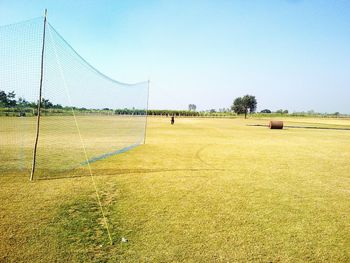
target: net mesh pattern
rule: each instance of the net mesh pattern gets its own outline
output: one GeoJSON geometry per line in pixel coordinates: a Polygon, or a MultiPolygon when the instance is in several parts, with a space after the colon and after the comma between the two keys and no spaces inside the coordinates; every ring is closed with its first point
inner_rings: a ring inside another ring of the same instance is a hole
{"type": "MultiPolygon", "coordinates": [[[[35,173],[37,177],[47,177],[83,175],[87,174],[86,164],[95,162],[130,149],[144,142],[146,124],[148,92],[148,82],[142,82],[134,84],[128,84],[116,81],[99,72],[78,54],[49,23],[46,23],[43,63],[43,79],[40,124],[35,173]]],[[[20,23],[0,27],[0,91],[2,95],[0,103],[0,168],[3,172],[15,170],[21,170],[25,174],[29,174],[31,169],[36,132],[37,118],[37,106],[39,95],[41,64],[41,58],[44,24],[43,18],[37,18],[20,23]]]]}

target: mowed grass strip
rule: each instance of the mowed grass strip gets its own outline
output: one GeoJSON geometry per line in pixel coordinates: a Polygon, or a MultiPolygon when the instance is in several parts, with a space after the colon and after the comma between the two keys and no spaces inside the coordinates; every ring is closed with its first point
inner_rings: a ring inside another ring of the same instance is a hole
{"type": "MultiPolygon", "coordinates": [[[[10,262],[47,260],[85,262],[224,262],[261,261],[284,262],[349,262],[350,256],[350,131],[300,129],[272,130],[262,127],[246,126],[263,120],[177,118],[173,127],[166,118],[149,118],[147,143],[128,152],[94,163],[92,167],[105,211],[111,228],[114,245],[109,244],[95,198],[90,178],[65,178],[41,181],[30,184],[22,177],[1,176],[1,217],[0,230],[2,234],[0,252],[2,259],[10,262]],[[129,243],[120,243],[121,237],[127,238],[129,243]]],[[[346,119],[342,124],[338,121],[315,119],[310,122],[317,124],[350,126],[346,119]]],[[[295,123],[304,122],[298,119],[295,123]]]]}

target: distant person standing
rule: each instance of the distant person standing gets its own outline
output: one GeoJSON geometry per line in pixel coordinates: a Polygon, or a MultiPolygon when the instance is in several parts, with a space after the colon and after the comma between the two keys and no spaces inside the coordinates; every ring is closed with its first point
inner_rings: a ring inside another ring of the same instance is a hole
{"type": "Polygon", "coordinates": [[[175,121],[174,118],[174,116],[172,116],[171,119],[171,125],[173,125],[175,121]]]}

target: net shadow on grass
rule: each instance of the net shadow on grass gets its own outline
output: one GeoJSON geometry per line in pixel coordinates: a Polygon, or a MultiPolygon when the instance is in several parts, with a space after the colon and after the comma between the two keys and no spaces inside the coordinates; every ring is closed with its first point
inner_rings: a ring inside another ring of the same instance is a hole
{"type": "MultiPolygon", "coordinates": [[[[109,176],[116,176],[130,174],[147,174],[151,173],[170,172],[193,172],[214,171],[232,171],[235,169],[231,169],[201,168],[194,168],[172,169],[165,169],[159,168],[161,169],[98,169],[94,171],[98,171],[98,174],[94,173],[94,177],[109,176]]],[[[38,180],[49,180],[70,179],[85,177],[88,177],[84,175],[81,176],[77,175],[74,176],[70,176],[48,177],[44,177],[36,179],[38,180]]]]}
{"type": "Polygon", "coordinates": [[[136,143],[118,150],[108,153],[104,154],[91,158],[88,160],[80,164],[83,166],[86,165],[102,160],[106,159],[106,158],[114,156],[128,151],[140,145],[140,143],[136,143]]]}

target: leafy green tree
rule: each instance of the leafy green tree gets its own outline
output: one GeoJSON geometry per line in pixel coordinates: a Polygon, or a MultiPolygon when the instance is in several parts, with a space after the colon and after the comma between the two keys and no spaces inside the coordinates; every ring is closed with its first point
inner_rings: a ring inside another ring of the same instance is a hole
{"type": "Polygon", "coordinates": [[[60,104],[55,104],[53,107],[56,109],[63,109],[63,106],[60,104]]]}
{"type": "Polygon", "coordinates": [[[53,106],[53,103],[52,103],[47,99],[42,98],[42,101],[41,104],[42,102],[41,106],[46,109],[48,109],[53,108],[54,104],[53,106]]]}
{"type": "Polygon", "coordinates": [[[275,112],[283,115],[284,114],[289,114],[289,111],[287,110],[280,109],[275,112]]]}
{"type": "Polygon", "coordinates": [[[0,90],[0,107],[6,107],[7,105],[7,94],[3,91],[0,90]]]}
{"type": "Polygon", "coordinates": [[[3,107],[16,107],[16,105],[17,103],[15,98],[16,96],[14,91],[10,92],[6,94],[4,91],[0,91],[0,106],[3,107]]]}
{"type": "Polygon", "coordinates": [[[7,95],[8,105],[8,107],[16,107],[16,105],[17,103],[15,98],[16,96],[14,91],[11,91],[13,92],[9,92],[7,95]]]}
{"type": "Polygon", "coordinates": [[[196,105],[194,104],[189,104],[188,108],[190,112],[191,111],[196,111],[196,105]]]}
{"type": "Polygon", "coordinates": [[[239,97],[235,99],[232,106],[231,105],[231,109],[236,113],[238,114],[242,114],[246,111],[245,110],[243,103],[242,97],[239,97]]]}
{"type": "Polygon", "coordinates": [[[236,113],[239,114],[245,114],[245,118],[247,118],[248,110],[250,114],[251,113],[255,112],[257,107],[257,101],[255,97],[256,96],[248,95],[244,95],[246,96],[236,98],[234,101],[232,107],[231,105],[231,109],[236,113]]]}
{"type": "Polygon", "coordinates": [[[32,107],[32,104],[25,99],[21,97],[18,99],[18,101],[17,105],[21,108],[32,107]]]}

